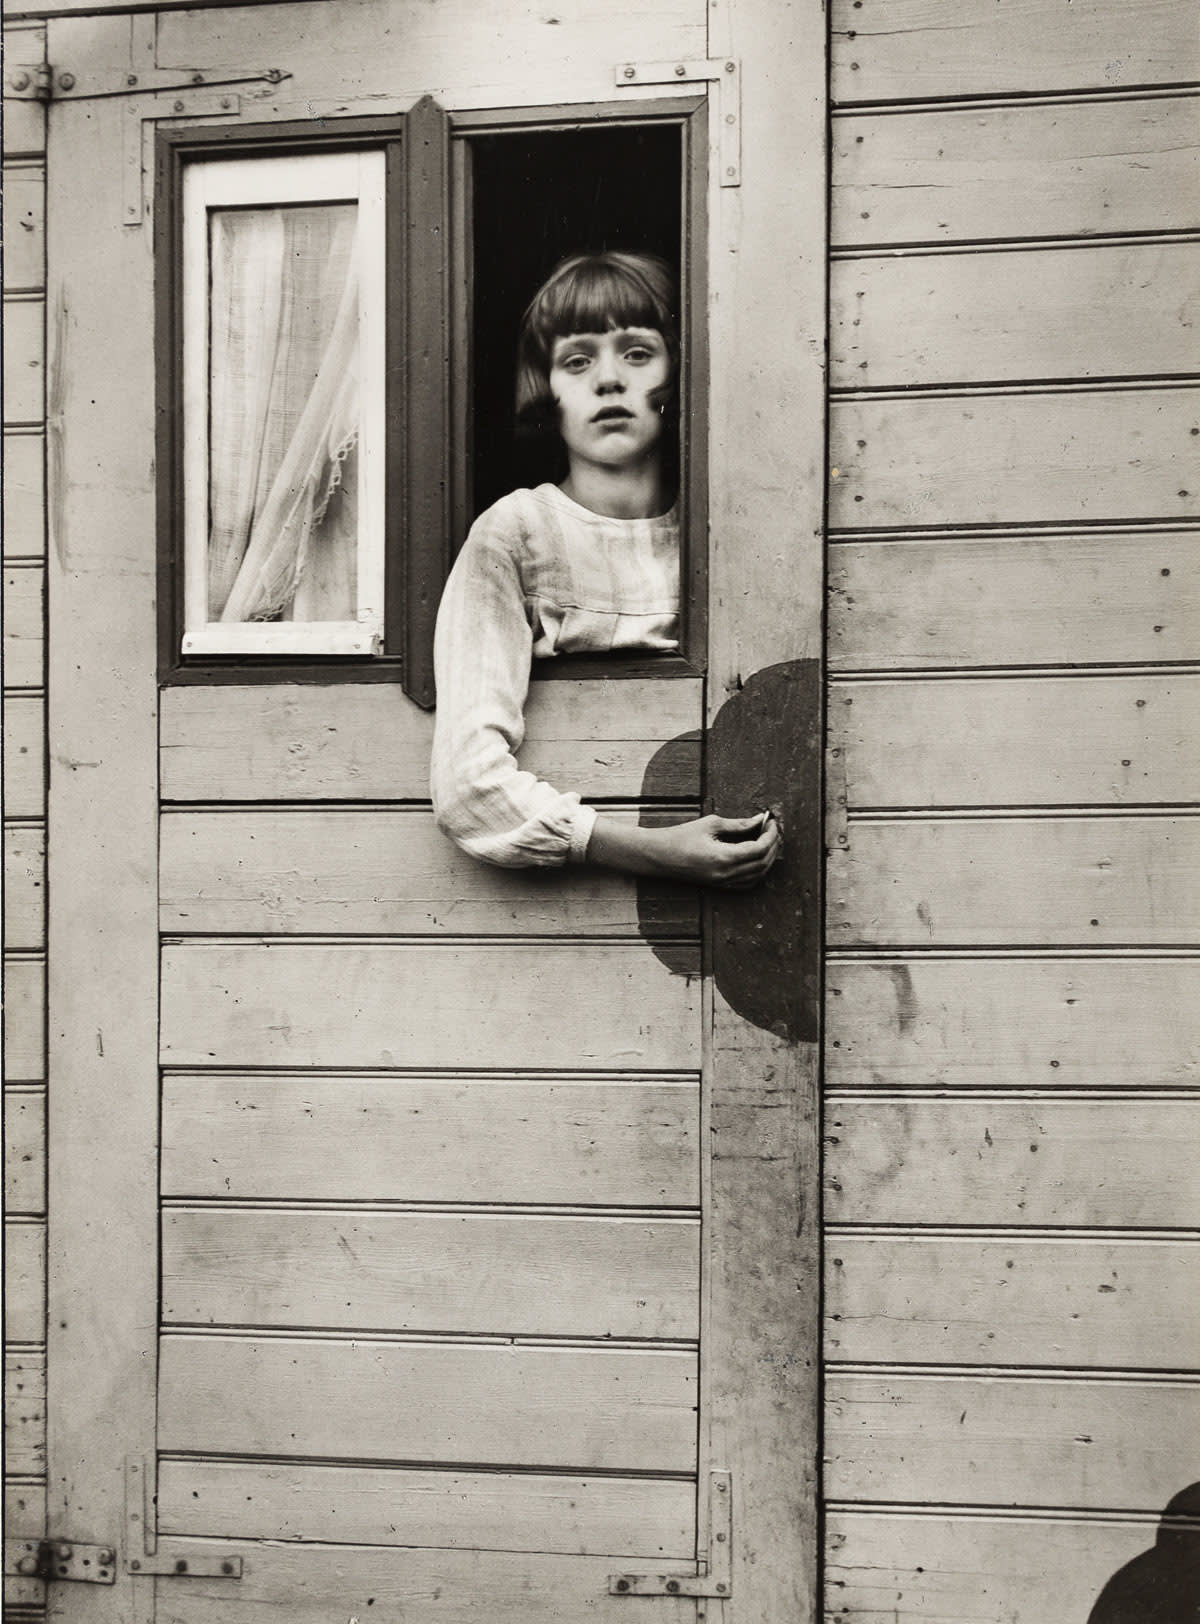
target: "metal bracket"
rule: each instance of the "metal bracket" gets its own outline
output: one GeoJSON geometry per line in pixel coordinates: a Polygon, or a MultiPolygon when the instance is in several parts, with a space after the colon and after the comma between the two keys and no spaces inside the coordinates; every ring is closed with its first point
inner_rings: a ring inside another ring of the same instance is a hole
{"type": "Polygon", "coordinates": [[[740,186],[741,174],[740,88],[740,62],[729,57],[703,60],[661,62],[648,64],[624,63],[614,68],[617,88],[654,84],[705,82],[718,83],[717,112],[719,129],[718,144],[721,187],[740,186]]]}
{"type": "Polygon", "coordinates": [[[242,1557],[229,1552],[215,1553],[189,1546],[185,1555],[182,1548],[159,1544],[147,1514],[148,1480],[144,1461],[139,1457],[130,1456],[125,1461],[125,1493],[127,1534],[126,1569],[133,1577],[156,1576],[242,1578],[242,1557]]]}
{"type": "Polygon", "coordinates": [[[709,1556],[698,1564],[704,1571],[694,1576],[682,1574],[618,1574],[609,1576],[609,1591],[611,1595],[642,1597],[667,1595],[697,1598],[729,1598],[732,1587],[732,1480],[729,1471],[715,1471],[709,1476],[709,1556]]]}
{"type": "Polygon", "coordinates": [[[47,104],[52,98],[52,72],[48,64],[18,66],[9,78],[4,88],[4,99],[40,101],[47,104]]]}
{"type": "Polygon", "coordinates": [[[68,1541],[27,1541],[11,1539],[4,1541],[4,1575],[49,1581],[113,1585],[116,1577],[116,1554],[114,1548],[68,1541]]]}

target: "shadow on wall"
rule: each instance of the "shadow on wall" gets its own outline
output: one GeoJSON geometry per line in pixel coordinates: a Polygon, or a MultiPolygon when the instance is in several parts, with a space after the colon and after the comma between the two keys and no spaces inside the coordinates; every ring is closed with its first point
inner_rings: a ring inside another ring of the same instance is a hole
{"type": "Polygon", "coordinates": [[[1200,1517],[1200,1481],[1179,1492],[1165,1507],[1154,1547],[1138,1555],[1114,1574],[1105,1586],[1089,1616],[1087,1624],[1200,1624],[1200,1524],[1187,1525],[1176,1519],[1200,1517]]]}

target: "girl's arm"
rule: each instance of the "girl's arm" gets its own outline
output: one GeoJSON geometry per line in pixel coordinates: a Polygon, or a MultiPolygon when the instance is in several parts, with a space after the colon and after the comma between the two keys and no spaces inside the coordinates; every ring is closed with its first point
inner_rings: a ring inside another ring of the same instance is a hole
{"type": "Polygon", "coordinates": [[[450,575],[439,612],[435,640],[435,667],[438,697],[431,778],[434,807],[439,827],[471,856],[502,867],[551,866],[583,860],[597,815],[573,793],[562,793],[518,766],[516,755],[524,736],[524,708],[528,691],[532,638],[516,556],[519,520],[499,504],[478,519],[450,575]]]}
{"type": "Polygon", "coordinates": [[[669,827],[652,828],[634,827],[603,813],[598,816],[586,853],[589,862],[637,874],[682,880],[728,889],[743,889],[754,885],[765,876],[779,854],[781,839],[775,818],[769,812],[735,820],[712,815],[669,827]]]}

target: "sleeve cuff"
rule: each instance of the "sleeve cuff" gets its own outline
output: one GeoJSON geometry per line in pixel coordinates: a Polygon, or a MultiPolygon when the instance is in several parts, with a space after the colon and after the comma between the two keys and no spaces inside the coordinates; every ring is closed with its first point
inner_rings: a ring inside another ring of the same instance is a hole
{"type": "Polygon", "coordinates": [[[585,861],[588,847],[597,818],[597,811],[592,807],[581,803],[575,810],[568,854],[568,863],[581,863],[585,861]]]}

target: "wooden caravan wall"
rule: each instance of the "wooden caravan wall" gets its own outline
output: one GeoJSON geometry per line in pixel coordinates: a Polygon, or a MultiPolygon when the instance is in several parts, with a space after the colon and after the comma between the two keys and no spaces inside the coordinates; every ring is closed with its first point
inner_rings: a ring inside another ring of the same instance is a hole
{"type": "MultiPolygon", "coordinates": [[[[28,25],[6,28],[3,121],[4,352],[3,537],[4,831],[4,1125],[5,1274],[4,1291],[5,1538],[40,1538],[45,1528],[45,1239],[46,1091],[45,1068],[45,693],[44,662],[45,530],[43,492],[44,402],[44,113],[40,103],[8,97],[8,82],[45,60],[45,28],[28,25]]],[[[4,1618],[40,1617],[41,1584],[16,1577],[4,1579],[4,1618]]]]}
{"type": "Polygon", "coordinates": [[[837,0],[833,10],[828,986],[826,1135],[827,1617],[836,1624],[1085,1624],[1108,1581],[1141,1552],[1157,1551],[1115,1582],[1128,1610],[1096,1609],[1094,1624],[1151,1614],[1136,1588],[1150,1574],[1171,1617],[1187,1612],[1185,1563],[1159,1519],[1196,1477],[1200,1334],[1200,1079],[1196,1070],[1200,998],[1200,344],[1200,65],[1193,0],[956,0],[953,19],[928,0],[837,0]]]}

